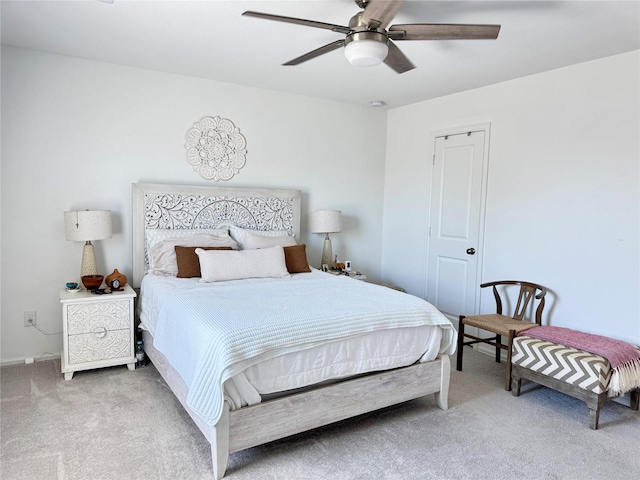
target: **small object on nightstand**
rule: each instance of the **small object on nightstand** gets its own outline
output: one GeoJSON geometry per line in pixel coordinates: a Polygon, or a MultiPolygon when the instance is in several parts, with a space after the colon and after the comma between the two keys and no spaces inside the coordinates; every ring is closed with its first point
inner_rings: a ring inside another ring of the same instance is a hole
{"type": "Polygon", "coordinates": [[[81,277],[82,282],[87,290],[95,290],[99,288],[103,281],[104,277],[103,275],[86,275],[81,277]]]}
{"type": "Polygon", "coordinates": [[[97,288],[99,289],[91,290],[91,293],[99,295],[110,294],[112,293],[112,290],[109,288],[97,288]]]}
{"type": "Polygon", "coordinates": [[[127,277],[119,272],[117,268],[112,273],[106,277],[105,282],[111,289],[115,291],[119,291],[127,282],[127,277]]]}

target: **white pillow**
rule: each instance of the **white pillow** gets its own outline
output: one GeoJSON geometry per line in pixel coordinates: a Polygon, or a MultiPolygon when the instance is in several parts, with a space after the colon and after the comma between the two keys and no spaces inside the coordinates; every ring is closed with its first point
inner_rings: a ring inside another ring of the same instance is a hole
{"type": "Polygon", "coordinates": [[[286,235],[273,237],[253,234],[254,233],[245,232],[243,246],[244,251],[245,250],[267,248],[277,246],[293,246],[298,244],[293,237],[286,235]]]}
{"type": "Polygon", "coordinates": [[[289,277],[286,265],[283,247],[278,246],[270,248],[234,251],[224,250],[204,250],[199,248],[195,250],[200,262],[201,276],[200,282],[206,283],[219,281],[272,277],[276,278],[289,277]]]}
{"type": "Polygon", "coordinates": [[[157,275],[176,276],[178,272],[177,258],[175,252],[175,246],[208,247],[222,247],[226,246],[237,249],[237,244],[225,231],[221,234],[215,235],[201,234],[165,239],[156,244],[148,250],[149,264],[149,273],[157,275]]]}
{"type": "Polygon", "coordinates": [[[244,243],[245,237],[247,233],[268,237],[293,236],[289,234],[289,232],[285,230],[275,230],[261,231],[257,230],[245,229],[239,227],[233,226],[229,226],[229,232],[232,238],[237,242],[241,249],[245,248],[244,247],[244,243]]]}
{"type": "Polygon", "coordinates": [[[213,229],[145,229],[145,248],[147,252],[154,246],[164,240],[189,236],[197,234],[222,235],[228,235],[229,233],[228,228],[213,229]]]}

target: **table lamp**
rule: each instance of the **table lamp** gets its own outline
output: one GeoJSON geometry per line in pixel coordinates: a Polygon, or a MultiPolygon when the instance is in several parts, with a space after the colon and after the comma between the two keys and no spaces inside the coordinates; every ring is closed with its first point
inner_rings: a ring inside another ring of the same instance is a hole
{"type": "Polygon", "coordinates": [[[342,218],[341,211],[337,210],[321,210],[319,211],[311,212],[309,218],[309,224],[311,233],[324,233],[325,237],[321,262],[323,266],[325,264],[331,267],[333,266],[333,258],[331,240],[328,233],[334,233],[341,232],[342,226],[342,218]]]}
{"type": "Polygon", "coordinates": [[[112,222],[110,210],[85,210],[83,211],[68,211],[64,212],[64,216],[66,240],[73,241],[84,241],[81,269],[81,277],[92,275],[98,275],[94,249],[91,241],[109,238],[112,236],[112,222]]]}

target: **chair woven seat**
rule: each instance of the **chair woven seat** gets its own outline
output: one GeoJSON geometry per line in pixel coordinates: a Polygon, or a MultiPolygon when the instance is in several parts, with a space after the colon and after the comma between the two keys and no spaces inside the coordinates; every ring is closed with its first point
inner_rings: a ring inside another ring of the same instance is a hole
{"type": "Polygon", "coordinates": [[[488,330],[497,334],[508,336],[510,330],[514,330],[517,334],[530,328],[537,326],[537,324],[526,321],[517,320],[505,315],[495,314],[485,314],[487,315],[469,316],[465,316],[464,321],[465,325],[480,328],[484,330],[488,330]]]}
{"type": "Polygon", "coordinates": [[[483,288],[491,286],[496,303],[496,313],[466,316],[460,314],[458,327],[457,370],[462,371],[463,347],[467,345],[471,345],[483,343],[494,346],[496,363],[501,361],[501,350],[507,350],[507,362],[505,376],[505,390],[511,390],[511,365],[513,340],[516,334],[542,324],[542,313],[545,303],[546,288],[538,284],[521,281],[499,281],[484,283],[479,286],[483,288]],[[513,314],[509,316],[503,315],[503,303],[498,286],[506,296],[506,290],[512,286],[519,286],[519,291],[513,314]],[[465,326],[473,327],[493,333],[493,337],[487,337],[480,334],[465,332],[465,326]],[[524,319],[530,303],[532,308],[536,300],[538,300],[534,321],[524,319]],[[506,338],[507,342],[503,343],[502,337],[506,338]],[[465,337],[472,341],[464,341],[465,337]]]}

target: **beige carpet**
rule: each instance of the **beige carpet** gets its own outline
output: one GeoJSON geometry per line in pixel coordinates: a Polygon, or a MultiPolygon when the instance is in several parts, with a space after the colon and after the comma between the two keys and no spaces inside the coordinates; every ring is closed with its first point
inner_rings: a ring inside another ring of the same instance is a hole
{"type": "MultiPolygon", "coordinates": [[[[453,371],[448,412],[440,410],[431,396],[231,455],[226,478],[233,480],[304,479],[581,479],[637,479],[640,471],[640,414],[612,401],[602,408],[599,431],[590,431],[588,408],[580,401],[530,383],[518,399],[502,389],[504,365],[496,364],[491,357],[466,349],[464,372],[453,371]]],[[[63,381],[58,361],[44,361],[33,364],[1,367],[1,436],[0,477],[4,480],[67,479],[212,479],[208,444],[151,365],[130,373],[125,366],[77,373],[71,381],[63,381]]]]}

